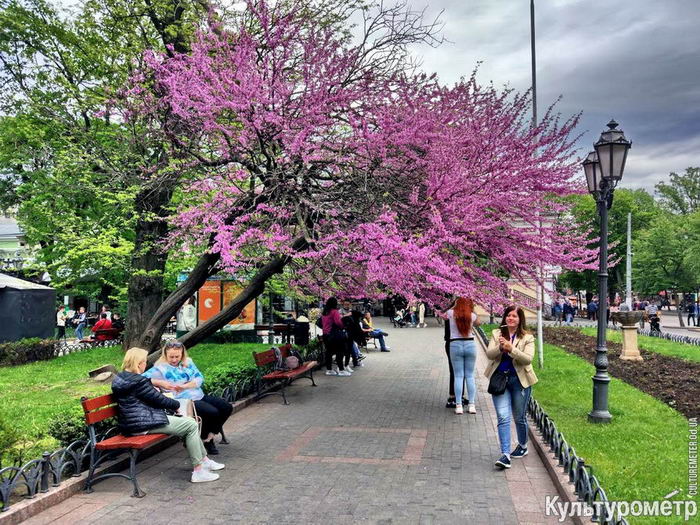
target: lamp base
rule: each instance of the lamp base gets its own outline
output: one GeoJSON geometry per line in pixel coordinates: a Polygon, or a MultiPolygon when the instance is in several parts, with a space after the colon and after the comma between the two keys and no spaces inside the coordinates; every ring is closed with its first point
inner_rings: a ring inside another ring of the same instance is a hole
{"type": "Polygon", "coordinates": [[[610,423],[612,419],[612,415],[606,410],[599,410],[597,411],[593,411],[588,414],[588,421],[592,423],[610,423]]]}

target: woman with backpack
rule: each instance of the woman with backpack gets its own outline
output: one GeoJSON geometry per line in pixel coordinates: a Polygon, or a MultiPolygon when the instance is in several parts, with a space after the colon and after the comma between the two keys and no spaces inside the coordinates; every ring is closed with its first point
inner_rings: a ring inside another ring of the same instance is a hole
{"type": "Polygon", "coordinates": [[[326,375],[341,376],[346,377],[352,374],[344,369],[344,359],[347,335],[338,309],[338,300],[334,297],[330,297],[326,302],[320,320],[323,333],[322,337],[325,350],[325,357],[326,375]],[[332,358],[334,354],[336,358],[337,371],[332,368],[332,358]]]}

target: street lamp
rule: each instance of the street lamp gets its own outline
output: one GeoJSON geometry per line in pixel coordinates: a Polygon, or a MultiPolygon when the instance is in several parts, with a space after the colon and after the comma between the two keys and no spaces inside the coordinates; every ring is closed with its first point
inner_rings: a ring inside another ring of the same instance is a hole
{"type": "Polygon", "coordinates": [[[593,378],[593,408],[588,417],[588,421],[596,423],[609,423],[612,417],[608,410],[608,387],[610,380],[607,370],[608,364],[606,341],[607,317],[607,292],[608,224],[608,211],[612,204],[614,189],[622,177],[628,152],[632,143],[626,139],[622,130],[616,129],[619,124],[612,119],[607,125],[609,129],[602,132],[600,138],[594,145],[595,151],[589,153],[583,164],[589,192],[596,200],[601,226],[599,264],[599,301],[597,335],[597,344],[595,362],[596,372],[593,378]]]}

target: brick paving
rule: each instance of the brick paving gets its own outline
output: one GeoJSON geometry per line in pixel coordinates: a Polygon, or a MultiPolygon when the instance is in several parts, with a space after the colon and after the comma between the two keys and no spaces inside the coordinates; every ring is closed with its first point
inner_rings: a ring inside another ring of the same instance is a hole
{"type": "Polygon", "coordinates": [[[495,425],[496,417],[482,372],[487,361],[481,352],[477,361],[478,385],[477,414],[458,416],[444,406],[449,378],[440,329],[433,326],[421,329],[388,329],[391,353],[370,352],[364,368],[358,368],[352,377],[329,377],[318,373],[316,389],[303,380],[288,388],[289,406],[282,405],[279,396],[270,396],[234,415],[225,428],[231,444],[219,446],[221,453],[216,459],[228,465],[217,482],[194,485],[189,482],[190,465],[183,447],[175,446],[139,464],[139,482],[148,495],[142,499],[130,498],[131,486],[125,479],[109,479],[96,485],[94,494],[74,496],[25,522],[29,524],[88,523],[114,524],[145,523],[152,525],[179,523],[413,523],[421,525],[463,523],[493,525],[558,523],[557,518],[544,516],[544,496],[557,493],[539,457],[533,452],[522,460],[513,460],[513,469],[498,472],[493,465],[499,450],[495,425]]]}

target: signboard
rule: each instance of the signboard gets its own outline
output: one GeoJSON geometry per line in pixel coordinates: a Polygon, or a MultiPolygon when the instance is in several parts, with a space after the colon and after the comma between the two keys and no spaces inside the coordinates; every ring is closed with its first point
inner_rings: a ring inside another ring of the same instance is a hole
{"type": "MultiPolygon", "coordinates": [[[[256,305],[256,301],[254,300],[247,304],[239,316],[228,323],[233,329],[253,329],[255,323],[256,305]]],[[[233,301],[233,300],[244,287],[239,283],[234,281],[223,281],[223,303],[224,307],[233,301]]]]}
{"type": "Polygon", "coordinates": [[[221,281],[206,281],[204,285],[200,288],[198,296],[198,319],[200,324],[208,320],[221,311],[221,281]]]}

